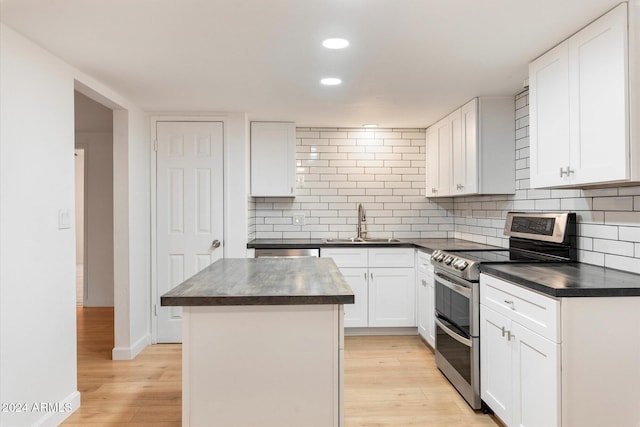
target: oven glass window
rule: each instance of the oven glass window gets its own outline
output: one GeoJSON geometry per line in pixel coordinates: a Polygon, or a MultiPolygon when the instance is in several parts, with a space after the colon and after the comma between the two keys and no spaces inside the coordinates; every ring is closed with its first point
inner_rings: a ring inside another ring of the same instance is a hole
{"type": "Polygon", "coordinates": [[[464,295],[460,294],[441,284],[437,278],[435,280],[436,306],[436,312],[441,316],[447,319],[466,334],[466,338],[470,337],[470,299],[464,295]]]}
{"type": "MultiPolygon", "coordinates": [[[[471,384],[471,370],[473,354],[471,347],[467,347],[466,345],[460,343],[448,335],[443,329],[436,325],[436,348],[443,356],[466,381],[467,383],[471,384]]],[[[447,321],[440,320],[447,325],[447,321]]]]}

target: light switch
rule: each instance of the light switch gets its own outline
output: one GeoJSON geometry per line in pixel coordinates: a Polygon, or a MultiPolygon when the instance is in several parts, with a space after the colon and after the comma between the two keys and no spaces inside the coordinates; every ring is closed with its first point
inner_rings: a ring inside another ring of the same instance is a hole
{"type": "Polygon", "coordinates": [[[61,229],[67,229],[71,228],[71,220],[72,218],[71,211],[67,209],[68,210],[59,210],[58,215],[58,228],[61,229]]]}

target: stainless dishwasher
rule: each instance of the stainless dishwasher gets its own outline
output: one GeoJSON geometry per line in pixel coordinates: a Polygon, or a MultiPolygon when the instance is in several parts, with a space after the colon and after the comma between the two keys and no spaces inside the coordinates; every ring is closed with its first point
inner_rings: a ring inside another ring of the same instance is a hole
{"type": "Polygon", "coordinates": [[[294,258],[315,257],[319,257],[319,248],[307,248],[303,249],[297,248],[291,248],[287,249],[255,249],[255,258],[294,258]]]}

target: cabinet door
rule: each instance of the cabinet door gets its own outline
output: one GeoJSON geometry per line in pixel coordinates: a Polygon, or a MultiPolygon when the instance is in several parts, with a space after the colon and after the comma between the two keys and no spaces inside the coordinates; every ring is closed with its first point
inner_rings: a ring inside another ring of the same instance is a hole
{"type": "Polygon", "coordinates": [[[515,345],[513,361],[513,379],[514,401],[511,425],[524,426],[560,426],[560,345],[542,337],[513,321],[511,331],[511,339],[515,345]]]}
{"type": "Polygon", "coordinates": [[[481,338],[480,342],[481,350],[481,398],[506,425],[512,425],[511,414],[513,410],[512,395],[512,346],[513,340],[509,341],[506,335],[511,326],[511,321],[504,316],[482,305],[480,309],[481,321],[481,338]]]}
{"type": "Polygon", "coordinates": [[[628,116],[627,11],[625,2],[569,39],[570,124],[571,160],[568,164],[573,172],[571,178],[574,184],[593,183],[629,179],[628,146],[628,116]]]}
{"type": "Polygon", "coordinates": [[[451,170],[451,118],[447,117],[433,125],[427,130],[426,139],[427,160],[426,183],[426,197],[450,196],[451,170]]]}
{"type": "MultiPolygon", "coordinates": [[[[459,110],[460,120],[459,138],[454,132],[452,140],[452,175],[453,177],[451,190],[452,194],[473,194],[478,192],[478,178],[477,161],[478,157],[477,148],[477,140],[478,134],[477,130],[478,108],[478,101],[475,97],[473,100],[466,104],[459,110]]],[[[457,129],[454,125],[453,130],[457,129]]]]}
{"type": "Polygon", "coordinates": [[[421,337],[425,339],[428,343],[429,339],[429,332],[428,295],[428,279],[426,273],[420,271],[417,275],[417,317],[418,331],[421,337]]]}
{"type": "Polygon", "coordinates": [[[454,133],[459,136],[460,131],[459,130],[460,125],[459,117],[454,114],[448,116],[438,128],[438,152],[439,180],[437,190],[437,196],[447,196],[451,194],[451,154],[452,140],[454,133]]]}
{"type": "Polygon", "coordinates": [[[439,186],[439,151],[438,130],[435,125],[427,129],[426,136],[426,197],[436,197],[439,186]]]}
{"type": "Polygon", "coordinates": [[[344,304],[344,327],[368,327],[368,268],[341,268],[340,271],[353,291],[355,300],[353,304],[344,304]]]}
{"type": "Polygon", "coordinates": [[[434,278],[432,270],[431,272],[427,274],[427,318],[427,336],[426,341],[435,349],[435,338],[436,334],[435,319],[435,285],[434,278]]]}
{"type": "Polygon", "coordinates": [[[566,185],[569,178],[566,174],[560,175],[561,168],[565,168],[569,165],[570,159],[569,142],[570,134],[569,119],[569,65],[568,42],[565,41],[530,64],[529,70],[530,154],[530,183],[532,188],[566,185]]]}
{"type": "Polygon", "coordinates": [[[370,268],[369,273],[369,327],[416,327],[415,308],[415,268],[370,268]]]}
{"type": "Polygon", "coordinates": [[[295,157],[295,124],[286,122],[251,122],[251,194],[255,197],[295,197],[295,174],[296,170],[295,157]]]}

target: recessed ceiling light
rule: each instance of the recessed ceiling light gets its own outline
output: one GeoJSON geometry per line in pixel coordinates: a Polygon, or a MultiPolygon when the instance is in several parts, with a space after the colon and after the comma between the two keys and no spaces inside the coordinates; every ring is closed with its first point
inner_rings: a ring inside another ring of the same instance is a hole
{"type": "Polygon", "coordinates": [[[366,128],[375,128],[379,125],[375,124],[363,124],[363,127],[366,128]]]}
{"type": "Polygon", "coordinates": [[[326,85],[338,85],[342,83],[342,80],[338,78],[330,77],[328,78],[324,78],[320,80],[321,84],[326,85]]]}
{"type": "Polygon", "coordinates": [[[331,38],[324,40],[322,43],[323,46],[330,49],[341,49],[345,48],[349,46],[349,42],[345,39],[339,38],[331,38]]]}

